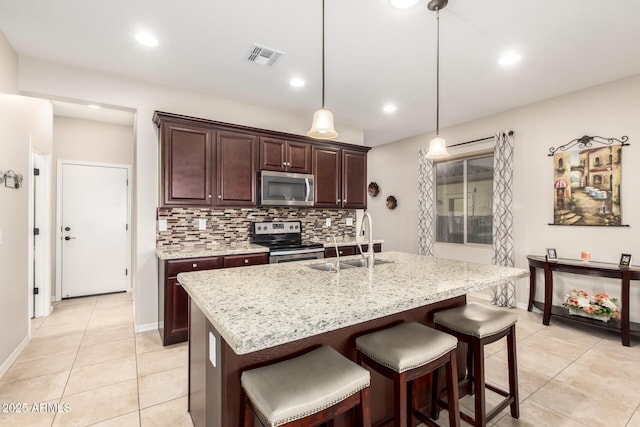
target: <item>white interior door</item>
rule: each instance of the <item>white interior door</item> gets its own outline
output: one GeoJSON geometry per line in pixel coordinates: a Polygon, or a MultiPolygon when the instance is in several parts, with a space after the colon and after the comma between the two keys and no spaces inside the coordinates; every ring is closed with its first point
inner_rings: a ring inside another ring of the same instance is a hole
{"type": "Polygon", "coordinates": [[[62,187],[61,280],[62,298],[126,291],[128,287],[129,250],[128,245],[128,168],[77,164],[62,164],[62,187]]]}

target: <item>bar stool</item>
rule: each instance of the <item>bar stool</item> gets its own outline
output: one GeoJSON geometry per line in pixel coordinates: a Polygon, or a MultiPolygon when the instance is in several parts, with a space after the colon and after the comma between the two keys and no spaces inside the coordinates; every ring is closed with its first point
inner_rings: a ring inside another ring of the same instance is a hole
{"type": "Polygon", "coordinates": [[[367,334],[356,338],[356,345],[358,352],[358,360],[361,365],[366,365],[392,380],[394,384],[394,427],[405,427],[411,424],[413,415],[428,426],[437,426],[437,424],[425,415],[417,411],[415,397],[412,392],[412,381],[435,371],[440,367],[446,366],[447,386],[450,409],[450,426],[460,426],[458,404],[458,384],[456,362],[457,339],[450,335],[438,331],[416,322],[406,322],[393,327],[367,334]]]}
{"type": "Polygon", "coordinates": [[[363,427],[371,427],[368,389],[370,382],[370,373],[365,369],[340,354],[331,347],[324,346],[297,357],[270,365],[246,371],[241,374],[241,382],[244,395],[244,427],[254,426],[254,413],[265,427],[286,426],[290,427],[315,426],[325,422],[355,407],[358,420],[363,427]]]}
{"type": "MultiPolygon", "coordinates": [[[[517,315],[511,312],[490,307],[477,303],[468,304],[434,313],[433,320],[437,329],[457,337],[460,342],[468,343],[468,352],[466,377],[468,393],[474,394],[474,418],[461,411],[460,416],[463,420],[475,426],[484,426],[504,408],[509,406],[512,418],[519,418],[519,403],[516,354],[515,327],[517,320],[517,315]],[[495,386],[485,383],[484,356],[484,346],[507,336],[509,387],[508,392],[495,386]],[[487,413],[485,399],[485,387],[505,397],[497,406],[487,413]]],[[[441,402],[437,398],[432,407],[441,402]]]]}

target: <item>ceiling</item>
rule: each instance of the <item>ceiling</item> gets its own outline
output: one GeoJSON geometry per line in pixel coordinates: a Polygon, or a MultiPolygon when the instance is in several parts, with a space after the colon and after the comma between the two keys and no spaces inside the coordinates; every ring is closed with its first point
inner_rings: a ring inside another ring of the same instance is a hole
{"type": "MultiPolygon", "coordinates": [[[[154,82],[273,109],[310,115],[321,105],[321,0],[120,0],[100,1],[78,0],[0,0],[0,28],[19,55],[154,82]],[[254,42],[284,52],[274,66],[260,66],[245,59],[254,42]],[[134,39],[134,33],[143,29],[152,32],[160,42],[156,49],[139,45],[134,39]],[[296,75],[307,81],[303,88],[292,88],[288,81],[296,75]]],[[[600,0],[450,0],[440,19],[441,41],[440,126],[444,127],[640,73],[640,1],[634,0],[607,2],[600,0]],[[509,68],[498,65],[498,57],[509,48],[519,50],[523,59],[509,68]]],[[[364,129],[366,145],[373,146],[435,130],[435,14],[427,9],[425,0],[406,10],[393,9],[388,0],[326,0],[326,105],[335,115],[338,133],[342,124],[364,129]],[[393,114],[384,113],[381,108],[390,101],[398,107],[393,114]]]]}

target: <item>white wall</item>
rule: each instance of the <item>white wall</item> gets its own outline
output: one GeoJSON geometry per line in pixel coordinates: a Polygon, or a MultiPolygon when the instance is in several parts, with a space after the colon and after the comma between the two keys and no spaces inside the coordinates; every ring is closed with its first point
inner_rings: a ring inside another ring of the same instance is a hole
{"type": "MultiPolygon", "coordinates": [[[[546,247],[555,247],[560,257],[579,258],[581,250],[591,251],[593,261],[618,262],[621,253],[633,253],[637,265],[640,260],[640,200],[635,184],[640,182],[640,169],[635,165],[640,157],[640,76],[636,76],[512,110],[460,125],[441,130],[441,134],[452,144],[492,135],[497,131],[510,129],[515,131],[514,173],[514,237],[516,266],[526,268],[528,254],[543,254],[546,247]],[[623,148],[622,216],[623,222],[632,226],[624,228],[548,226],[553,220],[553,173],[552,157],[547,156],[549,147],[561,145],[585,134],[619,138],[628,135],[631,146],[623,148]]],[[[377,181],[382,189],[381,200],[369,200],[369,209],[377,222],[376,238],[385,239],[385,249],[396,249],[417,252],[417,152],[427,145],[430,135],[423,135],[374,148],[369,153],[369,180],[377,181]],[[384,198],[393,193],[398,199],[398,207],[394,212],[384,208],[384,198]]],[[[576,276],[562,275],[556,281],[555,298],[560,299],[567,288],[575,285],[587,289],[599,287],[614,295],[621,295],[617,282],[579,280],[576,276]]],[[[440,244],[435,247],[436,256],[491,262],[491,251],[440,244]]],[[[449,150],[453,155],[487,148],[491,144],[479,143],[449,150]]],[[[518,282],[517,298],[522,304],[528,300],[528,280],[518,282]]],[[[631,299],[638,302],[640,293],[636,290],[631,299]]],[[[541,286],[538,286],[538,300],[542,299],[541,286]]]]}
{"type": "Polygon", "coordinates": [[[2,32],[0,30],[0,93],[18,94],[18,56],[2,32]]]}
{"type": "MultiPolygon", "coordinates": [[[[153,84],[110,76],[104,74],[45,62],[30,58],[20,57],[20,92],[39,96],[89,102],[126,108],[136,111],[137,119],[135,127],[135,155],[134,223],[134,306],[136,329],[141,330],[156,328],[157,318],[157,264],[155,254],[155,222],[158,188],[158,147],[157,130],[152,123],[153,111],[157,110],[297,134],[306,134],[310,121],[310,116],[285,113],[153,84]]],[[[341,141],[356,144],[363,144],[363,131],[337,124],[341,141]]]]}
{"type": "Polygon", "coordinates": [[[0,171],[12,170],[23,175],[24,179],[22,188],[12,189],[0,184],[0,229],[2,233],[2,244],[0,244],[0,376],[6,371],[21,348],[28,341],[29,327],[29,245],[30,239],[29,216],[29,186],[33,175],[29,172],[30,158],[30,140],[43,155],[51,152],[52,107],[48,101],[14,95],[0,94],[0,171]]]}

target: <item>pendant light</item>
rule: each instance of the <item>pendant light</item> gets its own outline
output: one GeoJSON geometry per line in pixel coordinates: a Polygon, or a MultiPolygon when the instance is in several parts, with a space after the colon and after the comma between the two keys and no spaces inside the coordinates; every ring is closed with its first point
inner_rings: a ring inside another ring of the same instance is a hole
{"type": "Polygon", "coordinates": [[[325,7],[325,0],[322,0],[322,107],[314,113],[311,127],[307,134],[310,137],[318,139],[331,139],[335,138],[339,135],[335,130],[334,125],[333,114],[329,110],[325,108],[325,39],[324,35],[325,7]]]}
{"type": "Polygon", "coordinates": [[[426,155],[426,159],[437,160],[447,158],[449,155],[447,151],[446,142],[439,134],[439,73],[440,69],[439,54],[440,49],[439,36],[439,11],[448,5],[448,0],[433,0],[428,3],[428,9],[436,12],[436,32],[437,38],[436,63],[437,67],[436,72],[436,136],[429,142],[429,149],[426,155]]]}

